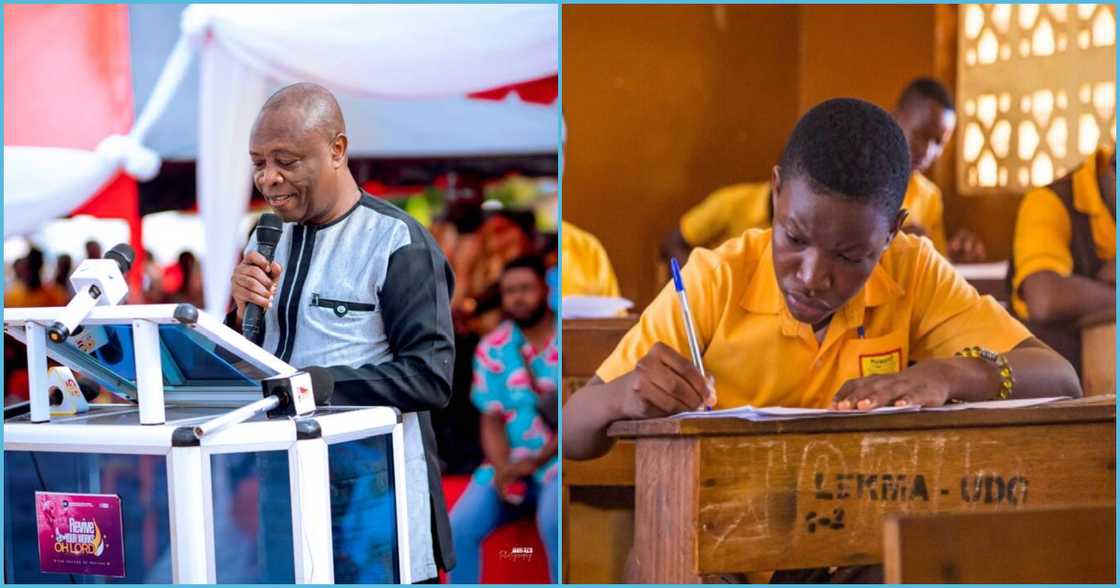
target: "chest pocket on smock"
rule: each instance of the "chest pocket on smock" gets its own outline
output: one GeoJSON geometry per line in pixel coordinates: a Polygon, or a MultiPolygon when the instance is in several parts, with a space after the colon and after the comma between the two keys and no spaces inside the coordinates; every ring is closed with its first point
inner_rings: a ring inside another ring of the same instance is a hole
{"type": "Polygon", "coordinates": [[[853,338],[843,343],[840,352],[840,373],[842,377],[841,383],[845,380],[876,375],[896,374],[906,368],[909,360],[909,340],[907,328],[903,327],[883,336],[868,338],[853,338]]]}

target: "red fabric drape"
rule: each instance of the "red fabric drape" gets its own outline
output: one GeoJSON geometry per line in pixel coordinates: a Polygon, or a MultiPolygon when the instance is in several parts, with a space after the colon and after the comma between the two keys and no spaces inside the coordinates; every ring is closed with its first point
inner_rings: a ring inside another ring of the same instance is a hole
{"type": "MultiPolygon", "coordinates": [[[[134,119],[134,108],[130,57],[128,7],[124,5],[6,5],[4,9],[4,104],[4,145],[63,147],[93,150],[107,135],[128,133],[134,119]]],[[[134,292],[140,292],[143,249],[136,180],[122,173],[110,181],[75,212],[106,218],[121,218],[130,223],[131,243],[138,255],[129,278],[134,292]]]]}
{"type": "Polygon", "coordinates": [[[470,98],[494,100],[503,100],[512,92],[517,93],[521,99],[529,103],[544,104],[551,104],[556,101],[558,94],[558,75],[543,78],[469,94],[470,98]]]}

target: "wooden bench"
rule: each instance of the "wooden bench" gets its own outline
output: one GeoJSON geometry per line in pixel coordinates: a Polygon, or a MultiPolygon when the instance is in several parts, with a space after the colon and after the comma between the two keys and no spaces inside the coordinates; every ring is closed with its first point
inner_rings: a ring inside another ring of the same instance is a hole
{"type": "Polygon", "coordinates": [[[884,558],[885,578],[888,583],[1087,583],[1115,584],[1116,579],[1116,547],[1115,506],[1094,508],[1067,508],[923,515],[889,515],[884,524],[884,558]]]}
{"type": "Polygon", "coordinates": [[[1115,310],[1108,311],[1085,317],[1078,324],[1081,330],[1082,354],[1082,387],[1086,396],[1090,396],[1116,393],[1116,335],[1115,310]]]}

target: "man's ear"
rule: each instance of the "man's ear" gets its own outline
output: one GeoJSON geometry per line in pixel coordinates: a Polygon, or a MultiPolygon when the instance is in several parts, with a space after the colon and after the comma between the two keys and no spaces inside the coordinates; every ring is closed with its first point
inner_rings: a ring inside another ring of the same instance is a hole
{"type": "Polygon", "coordinates": [[[889,245],[901,230],[906,220],[909,216],[909,211],[902,207],[898,212],[893,224],[884,249],[889,245]]]}
{"type": "Polygon", "coordinates": [[[337,168],[345,164],[348,147],[348,139],[344,133],[338,133],[330,145],[330,154],[332,166],[337,168]]]}

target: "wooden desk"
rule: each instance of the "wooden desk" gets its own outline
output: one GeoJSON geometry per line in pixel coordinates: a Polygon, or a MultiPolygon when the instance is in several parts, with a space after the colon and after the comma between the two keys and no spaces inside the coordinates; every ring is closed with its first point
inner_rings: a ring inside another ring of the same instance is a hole
{"type": "Polygon", "coordinates": [[[636,506],[635,551],[639,582],[694,583],[704,574],[877,563],[882,561],[882,518],[893,513],[996,511],[1045,506],[1115,505],[1115,399],[1077,399],[1034,408],[887,415],[757,423],[731,419],[625,421],[611,425],[610,436],[636,440],[636,506]]]}
{"type": "Polygon", "coordinates": [[[1115,310],[1109,310],[1082,318],[1078,325],[1081,330],[1082,374],[1082,387],[1086,396],[1116,393],[1116,337],[1115,310]]]}
{"type": "Polygon", "coordinates": [[[886,583],[929,584],[954,583],[1116,583],[1116,547],[1115,506],[1086,508],[1053,508],[924,515],[890,515],[884,526],[884,570],[886,583]]]}
{"type": "MultiPolygon", "coordinates": [[[[563,460],[562,479],[563,527],[563,578],[566,583],[614,583],[622,581],[626,556],[632,546],[634,522],[633,515],[634,443],[621,442],[602,458],[588,461],[563,460]]],[[[622,318],[563,321],[562,332],[563,341],[562,392],[564,401],[590,379],[621,338],[636,321],[636,316],[622,318]]]]}

